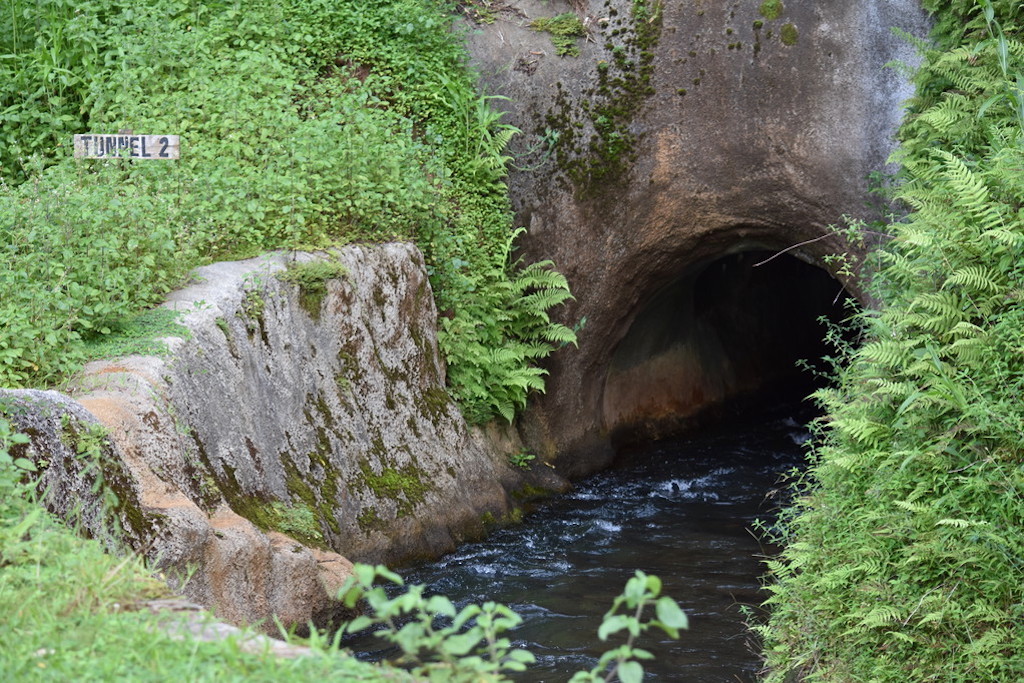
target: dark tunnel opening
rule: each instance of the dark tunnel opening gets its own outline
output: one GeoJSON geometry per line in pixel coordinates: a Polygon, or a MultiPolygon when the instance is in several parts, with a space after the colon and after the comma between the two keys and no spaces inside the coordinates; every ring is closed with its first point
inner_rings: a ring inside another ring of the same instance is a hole
{"type": "Polygon", "coordinates": [[[606,380],[603,401],[603,422],[614,447],[671,437],[705,422],[730,401],[772,387],[791,396],[806,396],[814,390],[819,375],[810,368],[821,367],[821,359],[836,352],[825,340],[829,323],[837,323],[849,316],[849,294],[826,270],[790,256],[764,251],[744,251],[692,266],[651,298],[637,316],[616,349],[606,380]]]}

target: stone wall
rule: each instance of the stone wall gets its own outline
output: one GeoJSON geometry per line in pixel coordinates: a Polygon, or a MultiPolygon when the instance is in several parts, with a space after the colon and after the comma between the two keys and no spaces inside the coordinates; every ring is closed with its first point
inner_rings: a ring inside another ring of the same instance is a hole
{"type": "MultiPolygon", "coordinates": [[[[191,285],[173,294],[164,306],[177,310],[187,334],[166,340],[168,356],[127,357],[89,364],[64,395],[53,392],[0,392],[3,410],[33,437],[28,454],[49,466],[44,482],[52,480],[50,507],[65,516],[77,501],[90,500],[88,479],[80,476],[87,462],[76,455],[82,438],[99,424],[110,435],[101,455],[105,475],[122,501],[120,516],[130,543],[184,585],[185,594],[230,621],[251,623],[274,616],[289,624],[330,620],[338,608],[330,599],[347,575],[350,561],[397,563],[437,555],[483,533],[487,522],[503,519],[513,507],[509,492],[524,481],[522,473],[508,464],[507,454],[517,447],[513,434],[470,429],[445,390],[445,369],[436,347],[436,311],[420,253],[409,244],[346,247],[333,255],[271,254],[248,261],[220,263],[197,269],[191,285]],[[328,281],[321,295],[278,278],[288,265],[328,258],[344,264],[345,275],[328,281]]],[[[93,500],[87,526],[100,529],[93,500]]]]}

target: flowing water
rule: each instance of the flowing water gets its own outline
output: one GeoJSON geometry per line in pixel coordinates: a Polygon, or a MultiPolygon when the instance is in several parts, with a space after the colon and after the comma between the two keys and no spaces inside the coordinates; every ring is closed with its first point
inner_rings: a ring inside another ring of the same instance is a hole
{"type": "Polygon", "coordinates": [[[654,635],[639,644],[655,653],[657,659],[644,665],[650,680],[702,683],[755,680],[759,664],[757,645],[746,626],[745,605],[758,612],[756,605],[765,597],[759,587],[763,556],[773,550],[760,543],[750,528],[755,519],[770,521],[781,502],[781,477],[802,463],[807,420],[811,417],[801,403],[774,403],[769,409],[743,409],[697,436],[650,444],[623,454],[617,467],[579,483],[573,491],[550,500],[524,518],[523,524],[507,527],[436,562],[401,572],[408,583],[426,583],[430,591],[447,595],[459,605],[494,600],[509,605],[525,619],[513,635],[516,645],[530,650],[539,660],[529,673],[516,676],[519,681],[567,681],[576,670],[592,668],[603,651],[621,641],[599,642],[595,630],[614,599],[636,568],[663,578],[663,592],[677,599],[690,618],[690,627],[677,642],[654,635]]]}

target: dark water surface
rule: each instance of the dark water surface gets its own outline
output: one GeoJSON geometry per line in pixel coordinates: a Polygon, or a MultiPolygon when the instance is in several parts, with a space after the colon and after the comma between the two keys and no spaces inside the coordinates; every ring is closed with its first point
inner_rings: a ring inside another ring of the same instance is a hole
{"type": "Polygon", "coordinates": [[[772,550],[761,545],[750,528],[755,519],[770,520],[780,502],[780,477],[802,463],[807,420],[814,415],[798,402],[781,403],[769,398],[769,408],[742,409],[697,436],[650,444],[623,454],[619,466],[579,483],[574,491],[554,498],[526,516],[522,525],[507,527],[436,562],[401,572],[407,583],[425,583],[430,591],[447,595],[459,605],[494,600],[509,605],[525,619],[513,635],[517,645],[533,652],[539,660],[529,673],[516,676],[519,681],[567,681],[576,670],[591,668],[604,650],[621,643],[617,639],[602,644],[595,635],[602,617],[636,568],[663,578],[664,592],[677,599],[690,618],[690,628],[675,642],[652,635],[638,644],[656,653],[656,660],[645,664],[649,680],[695,682],[754,681],[759,667],[757,644],[747,629],[741,605],[755,606],[763,599],[758,578],[763,572],[761,558],[772,550]]]}

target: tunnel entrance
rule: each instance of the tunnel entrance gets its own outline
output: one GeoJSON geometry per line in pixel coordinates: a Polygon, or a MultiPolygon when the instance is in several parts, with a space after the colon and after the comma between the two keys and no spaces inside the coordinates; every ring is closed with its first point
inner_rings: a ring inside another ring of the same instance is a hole
{"type": "Polygon", "coordinates": [[[649,300],[615,350],[606,379],[602,405],[605,430],[615,447],[672,436],[690,429],[728,401],[772,385],[808,393],[814,388],[814,373],[797,363],[803,359],[816,363],[831,350],[825,342],[826,326],[822,319],[837,322],[845,317],[847,295],[827,271],[791,256],[765,251],[743,251],[691,266],[649,300]]]}

